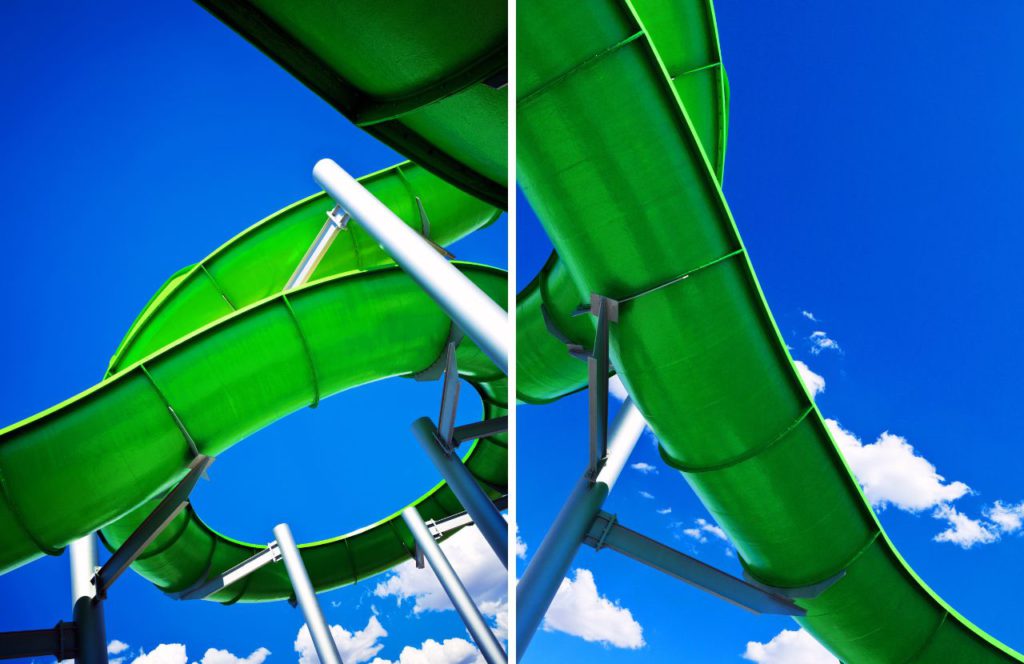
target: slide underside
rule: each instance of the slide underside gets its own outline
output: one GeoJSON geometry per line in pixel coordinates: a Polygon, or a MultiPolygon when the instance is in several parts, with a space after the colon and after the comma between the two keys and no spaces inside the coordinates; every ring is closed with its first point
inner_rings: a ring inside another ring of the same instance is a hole
{"type": "Polygon", "coordinates": [[[705,0],[666,3],[653,0],[597,0],[583,4],[522,0],[518,6],[517,172],[519,182],[559,254],[518,300],[519,399],[543,403],[585,385],[586,366],[570,357],[562,340],[589,345],[593,330],[568,315],[594,292],[620,301],[619,322],[611,327],[612,363],[657,436],[665,463],[680,470],[734,544],[748,573],[766,585],[800,588],[846,574],[817,599],[798,601],[808,612],[799,622],[844,662],[969,662],[1020,661],[1020,656],[961,617],[914,574],[886,536],[798,377],[768,308],[719,185],[725,143],[727,90],[720,62],[713,10],[705,0]],[[563,371],[556,377],[543,370],[549,354],[563,371]],[[547,343],[534,343],[547,332],[547,343]]]}

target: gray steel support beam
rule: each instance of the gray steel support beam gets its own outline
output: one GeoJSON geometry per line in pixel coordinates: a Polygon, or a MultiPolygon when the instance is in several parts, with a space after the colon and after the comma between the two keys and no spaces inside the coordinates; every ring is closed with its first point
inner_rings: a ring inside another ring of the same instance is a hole
{"type": "Polygon", "coordinates": [[[508,416],[503,416],[455,427],[452,438],[455,444],[469,440],[483,438],[506,432],[508,427],[508,416]]]}
{"type": "Polygon", "coordinates": [[[199,479],[213,461],[213,457],[200,455],[191,462],[189,472],[164,498],[150,514],[108,560],[95,575],[96,594],[99,599],[104,599],[111,585],[145,550],[148,546],[179,513],[187,503],[189,494],[199,479]]]}
{"type": "Polygon", "coordinates": [[[265,566],[274,562],[281,560],[280,550],[276,542],[271,542],[265,549],[203,584],[185,590],[175,596],[178,599],[186,600],[197,599],[203,599],[233,584],[265,566]]]}
{"type": "Polygon", "coordinates": [[[504,373],[508,373],[508,347],[512,337],[507,313],[480,288],[435,250],[428,241],[405,223],[335,162],[329,159],[322,159],[314,166],[313,175],[317,183],[378,242],[400,267],[408,273],[441,307],[448,315],[504,373]]]}
{"type": "Polygon", "coordinates": [[[517,659],[521,660],[548,609],[578,550],[638,441],[646,424],[642,416],[628,398],[624,403],[612,424],[607,457],[599,473],[593,478],[588,467],[579,481],[529,563],[516,588],[516,613],[517,659]]]}
{"type": "Polygon", "coordinates": [[[54,628],[39,630],[30,630],[11,632],[0,632],[0,659],[16,659],[52,656],[60,660],[71,660],[77,656],[77,630],[74,623],[59,622],[54,628]]]}
{"type": "Polygon", "coordinates": [[[96,597],[97,589],[93,582],[98,566],[98,555],[97,536],[93,533],[70,543],[69,552],[71,572],[73,618],[76,627],[77,653],[74,659],[79,664],[107,664],[108,660],[103,602],[96,597]]]}
{"type": "Polygon", "coordinates": [[[619,524],[613,515],[601,512],[595,520],[583,542],[597,550],[610,549],[685,582],[753,613],[801,616],[807,613],[791,600],[766,591],[619,524]]]}
{"type": "Polygon", "coordinates": [[[410,506],[403,510],[402,517],[414,537],[418,550],[422,552],[439,582],[459,614],[488,664],[506,664],[507,655],[485,621],[482,615],[431,533],[429,531],[415,507],[410,506]]]}
{"type": "Polygon", "coordinates": [[[474,478],[455,451],[449,451],[441,442],[436,428],[430,419],[424,417],[416,420],[413,425],[413,431],[418,441],[449,486],[503,565],[508,569],[508,524],[494,504],[474,478]]]}
{"type": "Polygon", "coordinates": [[[324,617],[298,548],[287,524],[278,524],[273,531],[274,535],[295,593],[296,602],[302,610],[315,648],[321,664],[343,664],[324,617]]]}

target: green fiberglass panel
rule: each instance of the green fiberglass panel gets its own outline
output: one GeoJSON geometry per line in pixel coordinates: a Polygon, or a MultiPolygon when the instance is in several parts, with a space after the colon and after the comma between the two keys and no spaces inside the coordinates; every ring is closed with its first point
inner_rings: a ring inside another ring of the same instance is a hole
{"type": "MultiPolygon", "coordinates": [[[[518,8],[518,180],[572,277],[577,297],[593,292],[621,300],[618,323],[612,326],[612,360],[631,395],[658,436],[665,461],[680,470],[731,538],[749,574],[766,583],[795,588],[846,574],[816,599],[798,601],[809,613],[799,621],[842,660],[852,662],[950,661],[1019,661],[1020,656],[971,625],[934,594],[903,561],[885,535],[801,383],[774,324],[719,186],[729,92],[717,49],[713,14],[705,1],[662,3],[621,0],[575,3],[523,0],[518,8]],[[670,20],[692,23],[679,29],[661,23],[670,20]]],[[[550,380],[530,378],[540,398],[555,398],[550,380]]],[[[538,309],[535,285],[523,293],[519,306],[538,309]]],[[[541,372],[534,359],[529,372],[541,372]]]]}
{"type": "Polygon", "coordinates": [[[507,88],[502,84],[507,73],[507,7],[505,2],[457,0],[435,3],[407,0],[379,3],[341,2],[322,0],[298,3],[279,0],[198,0],[204,7],[267,54],[352,121],[414,161],[493,205],[505,207],[507,179],[507,88]]]}

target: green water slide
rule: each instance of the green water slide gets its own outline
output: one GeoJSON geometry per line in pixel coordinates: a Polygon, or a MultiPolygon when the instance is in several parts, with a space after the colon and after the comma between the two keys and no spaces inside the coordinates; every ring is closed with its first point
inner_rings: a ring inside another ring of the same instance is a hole
{"type": "MultiPolygon", "coordinates": [[[[323,193],[298,202],[241,233],[204,260],[173,275],[145,307],[117,349],[102,383],[33,417],[0,430],[0,574],[46,554],[58,554],[68,542],[99,528],[107,546],[118,547],[184,473],[195,454],[216,455],[277,419],[338,392],[390,376],[414,376],[435,369],[453,330],[446,315],[355,222],[337,238],[306,285],[283,293],[283,287],[334,205],[323,193]]],[[[442,247],[496,220],[504,204],[506,93],[499,81],[506,57],[506,5],[454,2],[425,20],[417,3],[397,2],[382,8],[347,7],[344,18],[368,29],[341,40],[316,31],[347,24],[333,2],[283,14],[288,3],[256,3],[209,3],[211,10],[228,21],[233,12],[260,17],[257,27],[231,24],[363,127],[418,159],[363,178],[362,183],[404,221],[442,247]],[[417,38],[395,38],[415,27],[417,38]]],[[[150,545],[132,567],[170,594],[215,576],[266,546],[241,542],[210,528],[189,506],[150,545]]],[[[356,532],[299,547],[317,590],[340,586],[383,571],[410,557],[414,540],[394,507],[395,512],[356,532]]],[[[485,419],[505,414],[507,378],[465,337],[457,347],[459,372],[481,395],[485,419]]],[[[493,498],[507,493],[507,444],[504,434],[475,441],[464,458],[471,473],[493,498]]],[[[283,569],[273,565],[210,597],[223,602],[289,598],[292,589],[283,569]]],[[[414,502],[424,519],[437,519],[463,511],[448,487],[441,482],[414,502]]],[[[467,263],[455,265],[498,303],[505,302],[507,278],[503,270],[467,263]]]]}
{"type": "Polygon", "coordinates": [[[797,601],[808,613],[798,621],[845,662],[974,662],[1021,661],[1020,655],[981,631],[940,599],[906,564],[884,532],[798,376],[766,304],[719,184],[725,145],[727,88],[719,59],[713,11],[706,0],[664,3],[651,0],[597,0],[585,3],[521,0],[518,6],[517,173],[519,183],[558,252],[518,301],[519,399],[543,403],[586,385],[585,367],[566,352],[566,343],[590,344],[593,329],[570,314],[594,292],[620,301],[619,320],[611,329],[612,360],[633,399],[657,435],[665,463],[679,470],[732,540],[748,574],[764,584],[786,588],[808,586],[845,574],[818,598],[797,601]],[[556,376],[543,370],[549,354],[563,370],[556,376]],[[547,333],[546,344],[528,344],[547,333]]]}

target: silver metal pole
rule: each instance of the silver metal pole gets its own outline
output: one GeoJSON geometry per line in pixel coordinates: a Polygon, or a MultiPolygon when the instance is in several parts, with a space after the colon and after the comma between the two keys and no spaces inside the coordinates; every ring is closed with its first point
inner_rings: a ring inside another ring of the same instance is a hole
{"type": "Polygon", "coordinates": [[[325,620],[298,548],[287,524],[279,524],[273,530],[274,535],[295,593],[296,600],[303,612],[315,648],[321,664],[342,664],[341,658],[325,620]]]}
{"type": "Polygon", "coordinates": [[[517,607],[516,612],[517,662],[521,659],[538,628],[587,533],[625,465],[642,433],[646,423],[629,398],[622,405],[611,427],[606,463],[593,481],[588,472],[584,473],[531,560],[517,585],[516,595],[517,607]]]}
{"type": "Polygon", "coordinates": [[[286,291],[302,285],[307,282],[340,231],[348,220],[348,215],[339,213],[337,209],[327,213],[327,220],[284,287],[286,291]]]}
{"type": "Polygon", "coordinates": [[[71,543],[69,547],[71,574],[73,617],[77,630],[77,648],[78,654],[75,661],[81,664],[107,664],[108,660],[105,627],[103,602],[96,598],[96,587],[93,582],[98,566],[98,555],[97,538],[95,534],[90,534],[71,543]]]}
{"type": "Polygon", "coordinates": [[[503,565],[508,569],[508,525],[500,512],[465,466],[455,450],[449,453],[442,446],[439,440],[437,430],[430,418],[422,417],[413,422],[413,432],[418,441],[466,511],[474,521],[483,536],[503,565]]]}
{"type": "Polygon", "coordinates": [[[409,528],[419,548],[434,572],[436,577],[464,622],[486,661],[490,664],[506,664],[507,655],[492,632],[475,604],[438,544],[434,539],[415,507],[411,506],[403,510],[402,517],[409,528]]]}
{"type": "Polygon", "coordinates": [[[508,374],[508,343],[511,338],[507,313],[468,278],[450,263],[420,235],[406,224],[336,163],[329,159],[322,159],[314,166],[313,173],[314,179],[341,207],[364,227],[367,231],[422,288],[437,301],[442,308],[456,323],[504,373],[508,374]]]}

